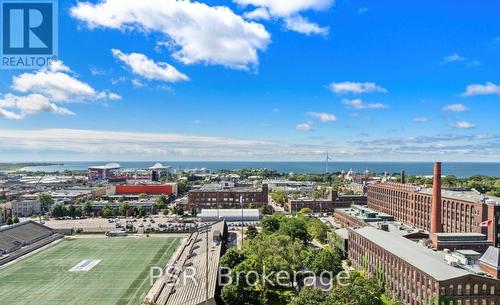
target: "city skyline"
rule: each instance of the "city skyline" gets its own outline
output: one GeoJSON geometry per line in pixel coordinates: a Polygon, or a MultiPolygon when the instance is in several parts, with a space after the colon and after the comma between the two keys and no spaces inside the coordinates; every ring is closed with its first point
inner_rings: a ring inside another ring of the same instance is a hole
{"type": "Polygon", "coordinates": [[[0,78],[0,157],[6,161],[165,160],[324,161],[327,151],[333,160],[352,161],[500,161],[500,124],[498,120],[500,97],[499,61],[500,43],[499,21],[496,15],[500,4],[492,2],[480,6],[474,3],[455,5],[451,2],[381,3],[323,0],[304,0],[285,6],[273,0],[195,1],[154,0],[132,1],[105,0],[88,2],[59,2],[59,61],[44,70],[2,70],[0,78]]]}

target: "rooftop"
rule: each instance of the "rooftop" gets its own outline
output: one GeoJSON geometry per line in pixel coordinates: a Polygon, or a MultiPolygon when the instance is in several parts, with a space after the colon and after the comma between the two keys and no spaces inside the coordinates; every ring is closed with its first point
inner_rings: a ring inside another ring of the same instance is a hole
{"type": "MultiPolygon", "coordinates": [[[[490,200],[494,201],[498,204],[500,204],[500,198],[492,196],[485,195],[473,190],[454,190],[442,189],[442,197],[447,198],[472,202],[480,202],[484,200],[490,200]]],[[[432,195],[432,188],[424,188],[418,192],[429,195],[432,195]]]]}
{"type": "Polygon", "coordinates": [[[210,183],[208,184],[204,184],[200,189],[196,190],[192,190],[192,192],[257,192],[261,191],[261,189],[256,187],[242,186],[238,186],[231,183],[210,183]]]}
{"type": "Polygon", "coordinates": [[[108,164],[97,166],[90,166],[87,168],[92,169],[104,169],[102,170],[111,169],[118,169],[120,168],[120,164],[116,163],[106,163],[108,164]]]}
{"type": "Polygon", "coordinates": [[[484,254],[480,259],[480,262],[484,263],[498,270],[500,270],[500,248],[495,248],[497,247],[490,246],[484,254]]]}
{"type": "Polygon", "coordinates": [[[471,272],[448,265],[444,259],[444,252],[436,252],[390,231],[389,232],[376,229],[376,228],[368,226],[354,230],[356,232],[374,243],[390,252],[394,255],[400,258],[431,276],[439,281],[447,280],[471,274],[471,272]]]}
{"type": "Polygon", "coordinates": [[[174,285],[166,285],[155,303],[166,305],[195,305],[200,304],[206,300],[206,296],[208,295],[209,300],[214,298],[216,293],[218,268],[222,249],[222,244],[214,240],[220,240],[220,236],[225,230],[225,221],[214,223],[214,224],[193,234],[189,240],[175,265],[182,270],[178,276],[174,285]],[[208,263],[207,260],[207,234],[208,236],[208,263]],[[208,266],[208,286],[206,280],[207,268],[208,266]],[[208,287],[208,292],[205,288],[208,287]]]}
{"type": "Polygon", "coordinates": [[[243,209],[243,211],[240,209],[202,209],[201,212],[197,216],[201,218],[210,217],[224,218],[225,217],[237,217],[241,218],[242,214],[244,218],[248,217],[252,217],[252,218],[256,217],[260,217],[260,213],[258,209],[243,209]]]}

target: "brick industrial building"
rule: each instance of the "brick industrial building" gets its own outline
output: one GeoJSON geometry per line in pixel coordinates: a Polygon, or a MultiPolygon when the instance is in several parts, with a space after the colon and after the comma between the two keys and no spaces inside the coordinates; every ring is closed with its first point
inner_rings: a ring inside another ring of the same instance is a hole
{"type": "Polygon", "coordinates": [[[374,210],[392,215],[399,221],[433,233],[476,233],[485,234],[488,240],[492,241],[495,246],[499,244],[500,220],[500,198],[488,197],[473,190],[469,191],[457,190],[441,190],[440,186],[441,170],[441,163],[436,163],[435,168],[436,172],[434,182],[438,184],[432,189],[404,183],[376,183],[368,186],[368,207],[374,210]],[[433,198],[441,204],[432,205],[433,198]],[[484,222],[488,226],[479,226],[484,222]]]}
{"type": "Polygon", "coordinates": [[[444,254],[432,250],[406,238],[400,236],[394,232],[388,232],[369,226],[354,230],[349,228],[349,247],[348,256],[355,267],[364,269],[385,284],[385,288],[394,296],[398,297],[405,305],[424,305],[428,304],[451,305],[500,305],[500,281],[469,270],[451,266],[445,261],[444,254]]]}
{"type": "Polygon", "coordinates": [[[497,228],[498,214],[493,213],[499,210],[495,199],[485,199],[474,193],[464,192],[455,193],[441,190],[441,164],[436,162],[432,189],[421,189],[414,185],[389,183],[380,183],[368,187],[368,209],[346,209],[336,211],[335,217],[348,227],[348,256],[354,267],[364,269],[382,283],[389,294],[399,299],[406,305],[424,305],[428,304],[451,305],[500,305],[500,249],[492,246],[497,228]],[[392,213],[398,222],[382,219],[392,213]],[[486,228],[478,225],[486,221],[486,228]]]}
{"type": "Polygon", "coordinates": [[[258,208],[268,204],[268,185],[263,183],[261,187],[237,186],[227,183],[213,183],[204,185],[200,189],[188,191],[188,203],[186,207],[189,211],[194,208],[199,210],[204,209],[217,208],[221,209],[232,208],[241,208],[240,198],[242,198],[245,207],[258,208]]]}
{"type": "Polygon", "coordinates": [[[290,212],[299,212],[303,208],[307,208],[311,209],[315,213],[323,213],[332,212],[336,209],[343,208],[347,208],[353,204],[360,205],[366,205],[367,199],[366,195],[346,195],[340,194],[336,191],[329,189],[328,192],[327,198],[311,199],[310,198],[288,199],[286,204],[290,212]]]}

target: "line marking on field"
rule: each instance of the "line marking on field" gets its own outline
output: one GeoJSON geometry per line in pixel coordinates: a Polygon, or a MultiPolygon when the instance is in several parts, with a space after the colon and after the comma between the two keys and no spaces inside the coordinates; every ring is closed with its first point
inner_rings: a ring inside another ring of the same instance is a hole
{"type": "Polygon", "coordinates": [[[71,272],[85,272],[89,271],[102,261],[100,260],[84,260],[69,270],[71,272]]]}

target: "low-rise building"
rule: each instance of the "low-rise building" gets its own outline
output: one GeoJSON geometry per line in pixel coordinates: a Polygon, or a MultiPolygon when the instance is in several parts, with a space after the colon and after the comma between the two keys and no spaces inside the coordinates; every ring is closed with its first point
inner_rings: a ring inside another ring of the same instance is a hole
{"type": "Polygon", "coordinates": [[[288,199],[286,203],[289,212],[295,213],[299,212],[302,208],[307,208],[311,209],[315,213],[327,213],[335,211],[336,209],[349,207],[353,204],[360,205],[366,204],[367,197],[363,195],[349,195],[339,194],[338,191],[334,191],[330,189],[328,192],[327,198],[320,198],[316,199],[310,198],[288,199]]]}
{"type": "Polygon", "coordinates": [[[348,208],[344,208],[335,210],[334,215],[335,220],[343,227],[362,227],[366,226],[370,223],[390,221],[394,221],[394,217],[391,215],[374,211],[365,206],[353,205],[348,208]]]}
{"type": "Polygon", "coordinates": [[[244,187],[226,182],[224,183],[217,183],[205,184],[200,189],[188,191],[188,203],[186,207],[189,210],[194,209],[226,209],[241,208],[240,198],[241,200],[242,198],[244,207],[251,208],[259,208],[268,204],[268,185],[263,183],[261,187],[245,186],[244,187]]]}
{"type": "Polygon", "coordinates": [[[219,221],[223,219],[227,222],[259,222],[261,218],[260,213],[258,209],[242,209],[202,209],[200,213],[196,216],[204,222],[210,222],[219,221]]]}
{"type": "Polygon", "coordinates": [[[390,295],[399,299],[406,305],[443,304],[454,304],[467,305],[478,304],[495,305],[500,304],[500,281],[493,278],[493,274],[488,274],[476,265],[466,265],[460,264],[456,267],[446,261],[446,253],[442,251],[434,251],[427,246],[413,241],[391,231],[382,230],[369,226],[357,229],[349,229],[349,258],[355,267],[363,269],[381,281],[390,295]]]}
{"type": "Polygon", "coordinates": [[[33,215],[40,214],[41,212],[41,205],[39,201],[37,200],[19,200],[15,201],[12,201],[7,204],[10,205],[12,215],[20,217],[29,217],[33,215]]]}

